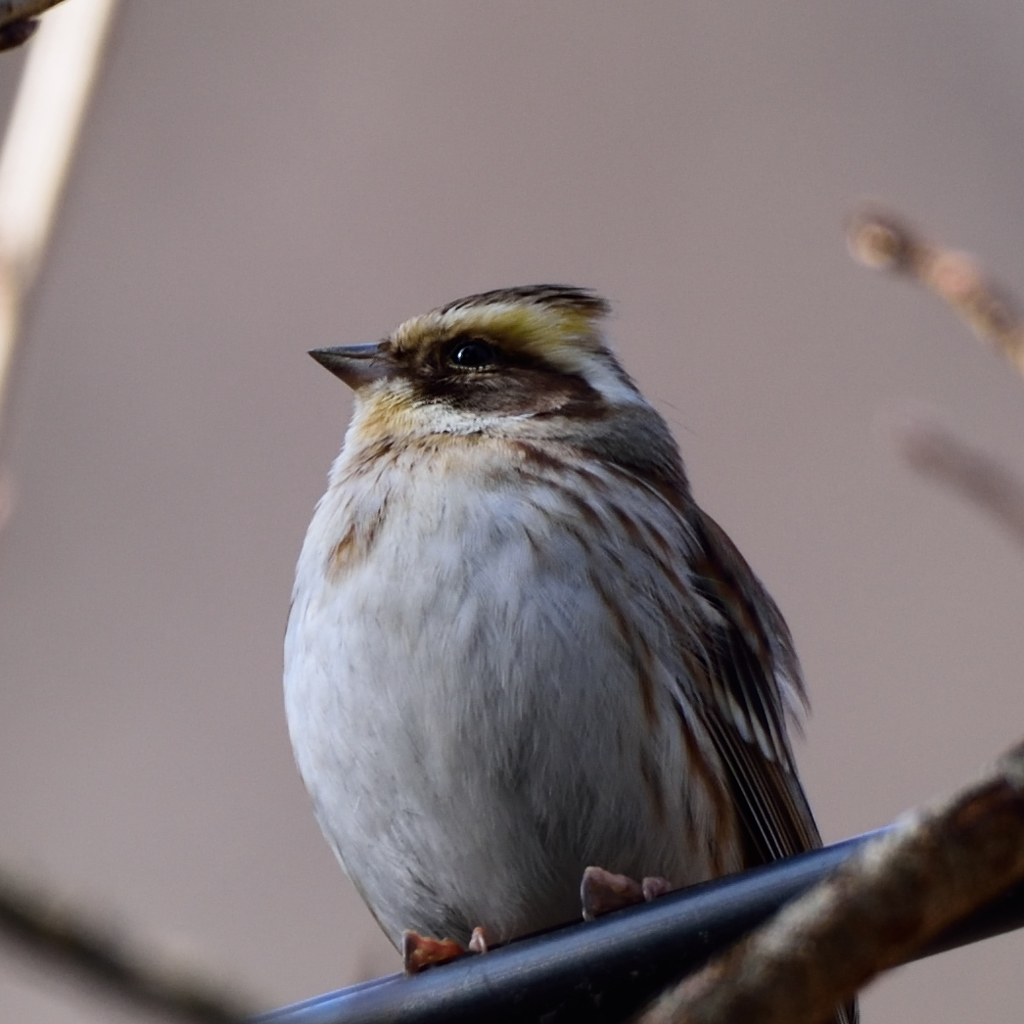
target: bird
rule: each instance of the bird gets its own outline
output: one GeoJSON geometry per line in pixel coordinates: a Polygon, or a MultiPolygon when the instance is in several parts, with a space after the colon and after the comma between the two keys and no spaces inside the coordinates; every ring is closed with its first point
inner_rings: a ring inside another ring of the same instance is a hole
{"type": "MultiPolygon", "coordinates": [[[[779,608],[721,527],[696,504],[671,430],[627,373],[606,334],[610,303],[593,291],[569,285],[532,285],[484,291],[413,317],[376,343],[315,349],[309,354],[355,392],[351,420],[299,554],[284,647],[285,706],[294,755],[321,830],[380,926],[409,960],[439,960],[579,919],[581,894],[599,910],[619,895],[627,903],[820,847],[822,842],[794,763],[789,730],[798,726],[808,703],[794,642],[779,608]]],[[[836,1011],[838,1023],[855,1020],[853,1005],[836,1011]]]]}

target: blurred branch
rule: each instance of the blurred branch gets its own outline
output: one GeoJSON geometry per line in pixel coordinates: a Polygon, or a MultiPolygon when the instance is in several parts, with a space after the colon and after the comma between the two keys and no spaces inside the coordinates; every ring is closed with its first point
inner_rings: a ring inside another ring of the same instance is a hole
{"type": "Polygon", "coordinates": [[[989,775],[951,798],[911,814],[887,834],[865,846],[827,880],[781,911],[776,917],[666,995],[640,1018],[639,1024],[814,1024],[828,1020],[838,1005],[881,972],[905,961],[944,929],[1024,877],[1024,743],[1008,753],[989,775]]]}
{"type": "Polygon", "coordinates": [[[108,924],[100,924],[52,895],[35,890],[0,870],[0,936],[14,940],[37,955],[43,955],[62,968],[73,970],[117,997],[140,1008],[161,1013],[194,1024],[214,1024],[242,1020],[253,1013],[253,1007],[222,986],[196,976],[186,968],[175,966],[167,955],[143,955],[140,943],[120,935],[108,924]]]}
{"type": "MultiPolygon", "coordinates": [[[[906,274],[928,287],[959,314],[979,338],[998,350],[1024,375],[1024,323],[1015,298],[989,280],[973,257],[926,240],[895,214],[868,210],[852,218],[847,230],[848,243],[853,256],[869,267],[906,274]]],[[[976,503],[1024,544],[1024,484],[992,458],[964,443],[949,431],[935,425],[915,422],[896,430],[896,443],[902,455],[915,469],[930,476],[976,503]]]]}
{"type": "MultiPolygon", "coordinates": [[[[640,1019],[640,1024],[737,1024],[755,1019],[761,1024],[820,1024],[833,1018],[836,1008],[881,972],[904,962],[947,928],[1024,878],[1024,748],[1022,744],[1006,755],[991,774],[950,799],[916,813],[853,856],[832,875],[720,957],[664,995],[640,1019]]],[[[925,285],[951,306],[981,339],[999,350],[1024,374],[1024,324],[1012,299],[990,282],[972,257],[929,242],[892,213],[865,212],[854,219],[847,232],[851,253],[866,265],[905,274],[925,285]]],[[[897,432],[900,446],[909,463],[968,496],[1024,542],[1024,486],[992,459],[968,447],[943,429],[918,423],[897,432]]]]}
{"type": "Polygon", "coordinates": [[[22,45],[32,36],[38,27],[37,15],[61,2],[61,0],[0,0],[0,51],[11,49],[22,45]]]}
{"type": "Polygon", "coordinates": [[[902,455],[911,466],[962,494],[989,514],[1008,530],[1020,543],[1024,544],[1024,483],[990,456],[967,445],[946,429],[936,425],[919,422],[913,422],[895,431],[897,445],[902,455]]]}
{"type": "Polygon", "coordinates": [[[14,22],[37,16],[46,10],[57,5],[62,0],[0,0],[0,29],[14,22]]]}
{"type": "MultiPolygon", "coordinates": [[[[0,154],[0,415],[8,385],[23,306],[42,262],[117,0],[67,0],[61,8],[48,16],[30,47],[0,154]]],[[[0,873],[0,935],[81,973],[125,1001],[191,1022],[221,1022],[241,1019],[252,1010],[220,987],[173,966],[166,958],[143,955],[137,942],[117,938],[114,930],[0,873]]],[[[24,41],[35,27],[32,18],[59,0],[0,0],[0,50],[24,41]]],[[[10,482],[0,478],[0,526],[10,507],[10,482]]]]}
{"type": "Polygon", "coordinates": [[[851,254],[869,267],[905,274],[920,282],[950,305],[967,323],[978,337],[1000,351],[1024,374],[1024,325],[1015,302],[985,275],[973,257],[928,241],[896,215],[880,212],[864,212],[852,218],[847,234],[851,254]]]}
{"type": "MultiPolygon", "coordinates": [[[[12,365],[24,299],[31,288],[42,260],[100,60],[104,42],[117,0],[67,0],[48,16],[31,44],[0,153],[0,418],[12,365]]],[[[0,26],[12,23],[53,3],[0,2],[0,26]]]]}

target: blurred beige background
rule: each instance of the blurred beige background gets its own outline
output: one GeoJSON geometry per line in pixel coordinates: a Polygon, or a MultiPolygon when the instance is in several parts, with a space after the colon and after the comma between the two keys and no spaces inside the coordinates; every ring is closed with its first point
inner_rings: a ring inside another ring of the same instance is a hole
{"type": "MultiPolygon", "coordinates": [[[[371,340],[409,315],[480,288],[553,279],[591,285],[615,299],[614,333],[626,364],[675,427],[700,501],[726,527],[773,591],[795,631],[815,705],[799,760],[827,840],[866,830],[962,780],[1024,733],[1024,554],[976,512],[900,467],[879,423],[922,406],[1024,473],[1024,385],[927,295],[856,268],[845,254],[840,222],[862,196],[887,199],[947,239],[974,250],[1024,293],[1024,9],[1018,0],[594,2],[128,0],[122,8],[47,265],[31,306],[3,449],[18,503],[0,545],[0,863],[15,866],[242,981],[270,1006],[316,994],[398,964],[321,841],[291,762],[280,699],[280,648],[295,555],[349,413],[346,390],[304,354],[312,346],[371,340]]],[[[1024,1001],[1024,936],[1015,934],[891,974],[863,999],[865,1024],[1018,1023],[1024,1001]]],[[[0,944],[0,1019],[37,1024],[135,1019],[0,944]]],[[[0,55],[0,94],[10,97],[22,57],[0,55]]]]}

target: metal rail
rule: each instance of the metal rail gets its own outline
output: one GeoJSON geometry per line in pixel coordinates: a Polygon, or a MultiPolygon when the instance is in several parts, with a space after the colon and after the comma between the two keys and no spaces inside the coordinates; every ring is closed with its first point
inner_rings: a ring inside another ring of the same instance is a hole
{"type": "MultiPolygon", "coordinates": [[[[617,1024],[632,1015],[659,992],[769,917],[783,904],[815,885],[878,832],[723,879],[698,885],[594,921],[570,925],[514,942],[481,956],[468,956],[410,977],[393,975],[356,985],[253,1018],[252,1024],[499,1024],[617,1024]]],[[[1024,883],[944,933],[915,958],[921,958],[1024,926],[1024,883]]]]}

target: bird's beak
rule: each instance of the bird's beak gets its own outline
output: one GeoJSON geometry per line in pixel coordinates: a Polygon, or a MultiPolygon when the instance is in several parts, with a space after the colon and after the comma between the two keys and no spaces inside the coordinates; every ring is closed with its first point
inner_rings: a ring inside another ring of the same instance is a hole
{"type": "Polygon", "coordinates": [[[390,369],[388,358],[381,352],[379,344],[364,344],[360,345],[323,348],[311,350],[309,354],[319,363],[355,390],[387,375],[390,369]]]}

